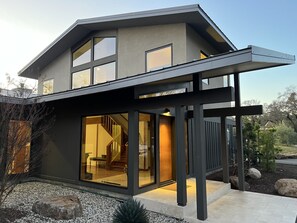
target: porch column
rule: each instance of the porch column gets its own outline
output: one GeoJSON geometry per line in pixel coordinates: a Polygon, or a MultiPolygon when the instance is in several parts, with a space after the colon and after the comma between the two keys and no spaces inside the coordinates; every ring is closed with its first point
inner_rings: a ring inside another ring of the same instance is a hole
{"type": "Polygon", "coordinates": [[[229,153],[227,143],[227,130],[226,117],[221,117],[221,145],[222,149],[221,158],[223,170],[223,181],[224,183],[228,183],[229,181],[229,153]]]}
{"type": "MultiPolygon", "coordinates": [[[[207,217],[207,206],[206,183],[206,162],[205,135],[205,131],[203,113],[203,105],[197,101],[194,105],[193,115],[194,121],[194,135],[195,133],[194,140],[194,171],[196,178],[196,192],[197,214],[197,218],[200,220],[205,220],[207,217]]],[[[202,74],[195,74],[193,77],[194,91],[202,91],[202,74]]]]}
{"type": "Polygon", "coordinates": [[[128,111],[128,190],[130,195],[134,195],[136,192],[138,188],[139,180],[139,149],[139,116],[138,111],[128,111]]]}
{"type": "Polygon", "coordinates": [[[184,122],[185,110],[184,106],[176,106],[175,109],[176,117],[175,121],[176,143],[176,170],[177,192],[177,202],[179,206],[186,206],[187,202],[187,198],[186,179],[186,164],[185,143],[185,127],[184,122]]]}
{"type": "MultiPolygon", "coordinates": [[[[244,174],[244,163],[243,152],[242,133],[242,119],[241,114],[237,114],[236,117],[236,142],[237,154],[238,174],[238,186],[239,190],[244,191],[245,189],[244,185],[245,181],[244,174]]],[[[234,76],[235,97],[235,109],[238,110],[239,110],[241,105],[240,92],[240,86],[239,73],[235,73],[234,76]]]]}

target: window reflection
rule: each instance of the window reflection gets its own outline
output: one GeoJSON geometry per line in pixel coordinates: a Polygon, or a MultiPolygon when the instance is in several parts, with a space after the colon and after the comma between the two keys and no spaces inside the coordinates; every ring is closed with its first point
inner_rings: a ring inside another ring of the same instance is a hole
{"type": "Polygon", "coordinates": [[[88,70],[85,70],[73,73],[72,76],[72,89],[88,86],[90,85],[90,69],[86,69],[88,70]]]}
{"type": "Polygon", "coordinates": [[[95,67],[94,70],[94,84],[103,83],[108,81],[115,80],[115,62],[111,62],[113,63],[110,63],[95,67]]]}
{"type": "Polygon", "coordinates": [[[91,41],[89,41],[86,43],[78,49],[73,53],[73,67],[87,63],[91,61],[91,41]]]}
{"type": "Polygon", "coordinates": [[[54,81],[52,78],[51,80],[47,80],[43,82],[43,94],[48,94],[53,93],[53,87],[54,81]]]}
{"type": "Polygon", "coordinates": [[[146,114],[140,113],[139,116],[139,187],[154,183],[155,181],[155,159],[154,152],[155,154],[154,139],[154,116],[150,114],[146,114]]]}
{"type": "Polygon", "coordinates": [[[31,122],[25,121],[16,121],[12,120],[9,122],[8,143],[8,151],[7,160],[12,163],[11,164],[9,168],[9,174],[16,174],[27,173],[29,170],[30,159],[31,137],[31,122]]]}
{"type": "Polygon", "coordinates": [[[171,46],[167,46],[167,47],[162,48],[147,52],[146,57],[146,71],[151,71],[160,69],[166,67],[172,66],[172,48],[171,46]]]}
{"type": "Polygon", "coordinates": [[[81,178],[82,180],[122,187],[127,187],[127,172],[128,164],[127,166],[128,146],[128,113],[123,113],[121,114],[115,114],[92,116],[84,117],[82,129],[83,130],[82,137],[81,166],[81,178]]]}
{"type": "Polygon", "coordinates": [[[94,60],[96,60],[109,56],[114,55],[116,52],[116,38],[114,37],[110,37],[108,38],[94,38],[94,60]]]}

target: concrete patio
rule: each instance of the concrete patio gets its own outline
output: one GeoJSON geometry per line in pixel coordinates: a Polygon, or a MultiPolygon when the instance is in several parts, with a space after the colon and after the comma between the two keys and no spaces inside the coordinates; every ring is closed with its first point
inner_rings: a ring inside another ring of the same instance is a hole
{"type": "Polygon", "coordinates": [[[214,181],[207,181],[207,192],[208,214],[208,219],[205,221],[199,221],[196,216],[195,185],[195,179],[187,179],[187,189],[188,201],[187,206],[183,207],[178,206],[176,202],[176,184],[169,185],[152,191],[134,196],[135,199],[140,201],[149,210],[179,218],[182,218],[191,223],[202,222],[216,222],[220,223],[229,222],[251,223],[258,222],[262,223],[267,222],[290,223],[294,223],[297,215],[297,199],[271,195],[249,192],[242,192],[230,189],[230,185],[214,181]]]}

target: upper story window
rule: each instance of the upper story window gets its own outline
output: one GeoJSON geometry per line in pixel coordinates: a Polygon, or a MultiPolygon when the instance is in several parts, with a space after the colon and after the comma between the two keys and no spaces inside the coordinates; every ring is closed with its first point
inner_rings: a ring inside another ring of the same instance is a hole
{"type": "Polygon", "coordinates": [[[86,43],[81,46],[73,52],[73,66],[71,70],[72,72],[72,89],[77,88],[88,86],[92,84],[97,84],[102,83],[116,79],[116,37],[93,37],[86,43]]]}
{"type": "Polygon", "coordinates": [[[86,43],[78,49],[77,50],[73,52],[73,67],[81,65],[87,63],[91,61],[91,41],[89,41],[86,43]]]}
{"type": "Polygon", "coordinates": [[[77,72],[73,73],[72,76],[72,89],[88,86],[89,86],[91,82],[90,77],[90,69],[86,69],[88,70],[84,70],[77,72]]]}
{"type": "Polygon", "coordinates": [[[102,59],[102,58],[113,55],[116,53],[116,38],[114,37],[110,37],[108,38],[94,38],[94,60],[102,59]]]}
{"type": "Polygon", "coordinates": [[[43,92],[44,96],[45,94],[49,94],[53,93],[53,89],[54,81],[53,79],[49,79],[51,80],[47,80],[43,82],[43,92]]]}
{"type": "Polygon", "coordinates": [[[163,47],[151,50],[146,52],[146,71],[151,71],[156,70],[167,67],[172,66],[172,45],[168,45],[163,47]]]}
{"type": "Polygon", "coordinates": [[[110,63],[98,66],[94,68],[94,84],[103,83],[107,81],[110,81],[115,79],[115,62],[111,62],[113,63],[110,63]]]}

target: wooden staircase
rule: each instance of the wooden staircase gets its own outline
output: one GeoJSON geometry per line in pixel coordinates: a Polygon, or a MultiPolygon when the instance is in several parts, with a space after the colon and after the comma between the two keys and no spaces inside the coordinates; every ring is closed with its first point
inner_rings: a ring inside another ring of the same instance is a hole
{"type": "Polygon", "coordinates": [[[106,169],[113,170],[127,171],[126,170],[127,159],[128,151],[128,147],[126,143],[124,142],[128,142],[128,136],[126,132],[121,130],[120,132],[116,126],[120,126],[116,121],[109,116],[106,115],[101,117],[101,123],[102,127],[106,130],[113,139],[106,147],[106,169]]]}

